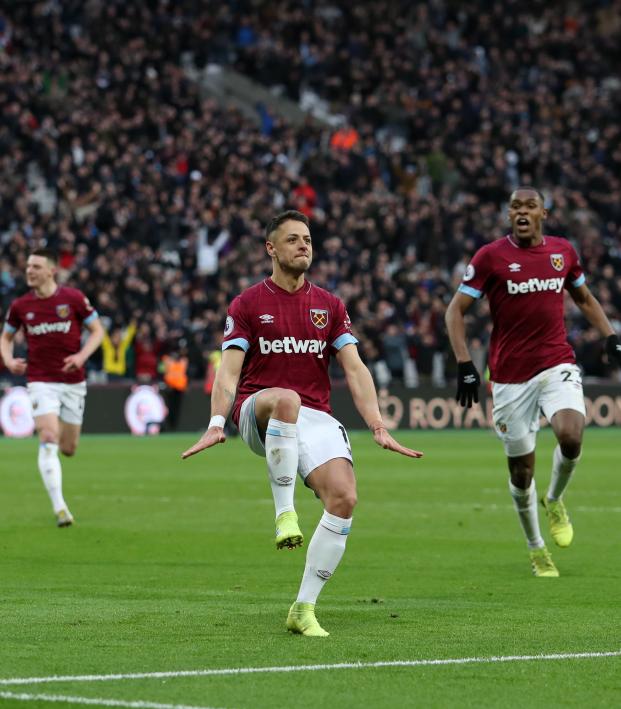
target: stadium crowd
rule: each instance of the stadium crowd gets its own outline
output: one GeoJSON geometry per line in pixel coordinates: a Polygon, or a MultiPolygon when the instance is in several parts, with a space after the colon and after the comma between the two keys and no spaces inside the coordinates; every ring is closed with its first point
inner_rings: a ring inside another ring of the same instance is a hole
{"type": "MultiPolygon", "coordinates": [[[[507,231],[505,209],[508,193],[521,182],[542,188],[550,211],[546,233],[568,236],[580,254],[593,291],[621,333],[621,82],[615,69],[621,61],[621,1],[603,0],[576,3],[458,2],[431,0],[427,4],[377,0],[353,5],[342,0],[201,2],[192,1],[46,0],[8,5],[0,18],[0,318],[13,298],[25,290],[24,269],[29,250],[48,244],[60,253],[61,280],[86,292],[102,315],[112,346],[123,346],[123,366],[106,373],[103,356],[93,357],[91,377],[157,379],[163,355],[175,351],[188,356],[190,378],[203,378],[210,354],[219,347],[227,303],[239,292],[272,271],[263,247],[263,227],[276,212],[291,207],[310,216],[316,254],[310,278],[346,301],[364,357],[381,385],[396,377],[413,387],[422,379],[443,385],[453,366],[442,317],[473,251],[507,231]],[[342,122],[332,128],[310,119],[299,128],[264,109],[262,123],[204,96],[183,70],[189,56],[198,67],[226,63],[293,99],[323,102],[342,122]]],[[[587,376],[609,376],[601,340],[568,302],[568,332],[587,376]]],[[[484,363],[489,327],[487,305],[482,302],[469,320],[479,367],[484,363]]]]}

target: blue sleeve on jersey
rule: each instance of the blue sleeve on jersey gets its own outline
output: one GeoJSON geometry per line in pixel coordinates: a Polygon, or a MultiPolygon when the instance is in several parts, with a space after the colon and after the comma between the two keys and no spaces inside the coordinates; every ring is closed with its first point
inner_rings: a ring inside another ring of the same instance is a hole
{"type": "Polygon", "coordinates": [[[336,350],[340,350],[343,347],[348,344],[358,344],[358,340],[352,335],[347,333],[340,335],[332,344],[332,348],[333,346],[336,350]]]}
{"type": "Polygon", "coordinates": [[[577,278],[572,284],[572,286],[576,288],[581,286],[581,285],[585,284],[586,280],[585,275],[583,274],[577,278]]]}
{"type": "Polygon", "coordinates": [[[4,327],[4,331],[10,334],[14,334],[18,329],[14,327],[7,322],[5,322],[4,327]]]}
{"type": "Polygon", "coordinates": [[[469,296],[477,299],[482,296],[482,291],[476,289],[470,286],[462,284],[458,287],[458,291],[463,293],[469,296]]]}
{"type": "Polygon", "coordinates": [[[247,340],[243,338],[236,338],[222,343],[222,351],[223,351],[232,346],[239,347],[245,352],[247,352],[250,346],[247,340]]]}
{"type": "Polygon", "coordinates": [[[96,311],[93,311],[88,317],[84,319],[83,323],[87,325],[94,321],[95,320],[100,317],[96,311]]]}

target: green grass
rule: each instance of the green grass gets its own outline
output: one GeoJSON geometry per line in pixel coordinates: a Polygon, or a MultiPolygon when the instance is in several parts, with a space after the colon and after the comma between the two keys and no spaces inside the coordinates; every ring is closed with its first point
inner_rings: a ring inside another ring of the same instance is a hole
{"type": "MultiPolygon", "coordinates": [[[[273,547],[273,511],[264,464],[237,439],[182,463],[178,454],[194,440],[193,435],[141,439],[119,436],[85,436],[75,459],[64,460],[65,495],[79,524],[57,530],[36,469],[36,442],[0,439],[0,678],[187,670],[610,651],[621,650],[619,629],[621,485],[618,478],[619,430],[588,430],[581,464],[566,499],[577,534],[570,549],[550,549],[562,575],[560,579],[531,578],[526,548],[507,492],[507,474],[501,446],[489,432],[401,433],[399,440],[426,451],[424,460],[410,461],[377,448],[368,433],[352,433],[360,500],[344,560],[320,598],[317,617],[332,635],[324,640],[288,635],[283,627],[288,607],[295,597],[304,562],[304,550],[276,552],[273,547]]],[[[327,670],[306,672],[34,684],[0,686],[0,691],[243,709],[340,707],[610,707],[618,704],[621,690],[621,657],[449,665],[327,670]]],[[[310,492],[299,484],[296,496],[302,527],[308,541],[322,510],[310,492]]],[[[542,492],[548,481],[553,438],[547,430],[540,435],[538,485],[542,492]]],[[[71,707],[77,704],[0,699],[0,706],[71,707]]]]}

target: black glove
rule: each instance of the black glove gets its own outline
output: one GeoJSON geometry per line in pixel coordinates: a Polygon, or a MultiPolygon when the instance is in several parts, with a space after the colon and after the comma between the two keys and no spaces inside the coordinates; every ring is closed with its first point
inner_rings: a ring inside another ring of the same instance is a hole
{"type": "Polygon", "coordinates": [[[463,406],[471,409],[473,402],[478,403],[479,399],[478,393],[478,389],[480,385],[480,376],[472,361],[458,363],[457,389],[456,400],[463,406]]]}
{"type": "Polygon", "coordinates": [[[606,344],[606,350],[609,360],[611,364],[613,363],[621,367],[621,343],[617,335],[611,335],[607,337],[606,344]]]}

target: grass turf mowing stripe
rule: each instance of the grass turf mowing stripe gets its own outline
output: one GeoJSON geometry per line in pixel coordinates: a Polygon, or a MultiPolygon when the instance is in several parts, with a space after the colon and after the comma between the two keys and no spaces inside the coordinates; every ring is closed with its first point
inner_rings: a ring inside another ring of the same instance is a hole
{"type": "Polygon", "coordinates": [[[391,667],[410,667],[500,663],[536,661],[587,659],[621,657],[621,650],[613,651],[500,656],[435,659],[405,660],[366,662],[349,662],[329,664],[286,666],[210,669],[98,675],[53,676],[47,677],[15,678],[0,679],[0,685],[12,685],[39,684],[59,682],[96,682],[137,679],[150,679],[236,675],[270,673],[282,673],[353,669],[367,669],[391,667]]]}
{"type": "Polygon", "coordinates": [[[191,705],[167,704],[138,700],[130,701],[99,698],[95,698],[42,694],[36,694],[5,692],[0,692],[0,699],[8,699],[27,702],[32,701],[59,702],[99,706],[118,707],[133,709],[216,709],[211,707],[191,705]]]}

